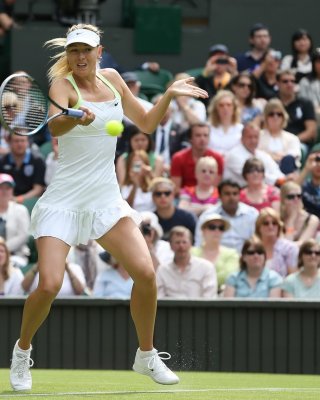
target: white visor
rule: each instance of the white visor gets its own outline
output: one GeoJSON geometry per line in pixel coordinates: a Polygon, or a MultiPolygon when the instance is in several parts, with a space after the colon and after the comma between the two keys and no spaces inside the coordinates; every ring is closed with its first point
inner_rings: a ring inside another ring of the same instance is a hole
{"type": "Polygon", "coordinates": [[[76,29],[68,34],[67,37],[66,41],[65,48],[71,44],[76,43],[83,43],[87,44],[92,47],[96,47],[99,46],[100,42],[100,38],[98,34],[90,30],[86,29],[76,29]]]}

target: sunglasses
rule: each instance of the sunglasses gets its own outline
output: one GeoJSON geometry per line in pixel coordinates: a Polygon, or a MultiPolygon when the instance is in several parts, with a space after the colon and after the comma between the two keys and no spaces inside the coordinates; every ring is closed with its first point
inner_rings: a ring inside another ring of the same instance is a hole
{"type": "Polygon", "coordinates": [[[306,250],[302,253],[306,255],[313,255],[320,256],[320,251],[312,250],[306,250]]]}
{"type": "Polygon", "coordinates": [[[264,169],[255,167],[256,168],[251,168],[246,172],[248,173],[252,173],[256,172],[260,173],[264,173],[264,169]]]}
{"type": "Polygon", "coordinates": [[[209,224],[205,226],[205,228],[212,231],[216,230],[220,230],[222,233],[225,229],[224,225],[209,224]]]}
{"type": "Polygon", "coordinates": [[[156,197],[161,197],[163,195],[167,197],[169,197],[172,193],[172,191],[157,191],[153,192],[153,195],[156,197]]]}
{"type": "Polygon", "coordinates": [[[286,84],[291,83],[295,83],[297,82],[293,79],[283,79],[285,80],[281,80],[280,82],[286,84]]]}
{"type": "Polygon", "coordinates": [[[290,194],[286,195],[286,199],[290,200],[294,200],[295,198],[300,199],[301,199],[302,195],[301,193],[297,193],[295,194],[290,194]]]}
{"type": "Polygon", "coordinates": [[[264,253],[264,251],[262,250],[257,249],[253,250],[247,250],[246,253],[248,255],[255,255],[253,254],[263,255],[264,253]]]}
{"type": "Polygon", "coordinates": [[[281,112],[270,112],[268,115],[268,117],[272,117],[276,116],[279,117],[283,117],[283,113],[281,112]]]}
{"type": "Polygon", "coordinates": [[[8,110],[12,109],[17,108],[17,105],[13,104],[11,105],[5,105],[4,108],[6,109],[10,109],[8,110]]]}
{"type": "Polygon", "coordinates": [[[251,89],[252,88],[252,84],[250,83],[239,82],[237,85],[240,89],[241,88],[247,87],[251,89]]]}
{"type": "Polygon", "coordinates": [[[261,223],[263,224],[261,225],[267,226],[271,225],[276,226],[278,226],[278,223],[275,221],[265,221],[261,223]]]}

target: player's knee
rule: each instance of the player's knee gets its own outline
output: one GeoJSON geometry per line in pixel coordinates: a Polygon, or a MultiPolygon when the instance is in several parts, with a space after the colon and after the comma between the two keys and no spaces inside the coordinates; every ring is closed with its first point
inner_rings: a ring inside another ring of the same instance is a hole
{"type": "Polygon", "coordinates": [[[149,261],[151,260],[143,260],[145,261],[140,261],[138,270],[139,272],[135,275],[134,280],[137,285],[137,283],[141,283],[147,287],[147,286],[151,286],[155,285],[156,279],[155,270],[154,270],[152,262],[149,261]]]}
{"type": "Polygon", "coordinates": [[[48,297],[56,297],[60,290],[63,282],[51,280],[49,281],[45,281],[40,283],[38,289],[39,290],[43,293],[42,294],[48,297]]]}

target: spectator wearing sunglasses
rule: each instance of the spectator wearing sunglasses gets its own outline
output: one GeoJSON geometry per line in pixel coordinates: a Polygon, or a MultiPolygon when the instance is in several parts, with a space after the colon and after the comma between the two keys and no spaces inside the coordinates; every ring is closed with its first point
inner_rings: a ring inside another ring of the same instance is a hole
{"type": "Polygon", "coordinates": [[[218,289],[219,293],[222,291],[227,277],[233,272],[238,271],[239,267],[239,256],[236,250],[225,246],[221,244],[222,234],[230,229],[230,223],[224,218],[218,214],[210,214],[202,222],[201,228],[202,236],[202,242],[200,246],[192,248],[192,254],[198,257],[201,257],[213,263],[216,271],[218,282],[218,289]]]}
{"type": "Polygon", "coordinates": [[[264,128],[261,132],[259,144],[259,149],[268,153],[279,165],[283,173],[286,174],[293,172],[300,165],[301,153],[301,144],[299,138],[293,134],[283,129],[287,126],[289,117],[282,103],[279,99],[274,98],[268,101],[264,110],[264,128]]]}
{"type": "Polygon", "coordinates": [[[251,121],[255,123],[260,126],[261,124],[261,117],[262,111],[258,104],[257,100],[254,99],[256,91],[256,86],[255,81],[253,77],[250,73],[246,72],[242,72],[231,79],[230,87],[235,96],[238,101],[240,111],[241,123],[245,124],[251,121]]]}
{"type": "Polygon", "coordinates": [[[257,158],[249,158],[245,163],[243,169],[243,176],[247,183],[245,188],[241,189],[240,196],[240,201],[251,206],[255,208],[259,211],[266,207],[271,207],[279,211],[280,205],[280,196],[279,189],[273,185],[269,185],[265,183],[264,168],[263,162],[257,158]]]}
{"type": "Polygon", "coordinates": [[[148,189],[152,192],[152,198],[156,209],[155,213],[163,230],[163,239],[168,241],[170,230],[177,225],[183,226],[189,229],[193,235],[195,231],[196,219],[194,215],[188,211],[181,209],[175,205],[175,185],[171,179],[162,177],[157,177],[152,180],[148,189]]]}
{"type": "Polygon", "coordinates": [[[305,210],[302,201],[302,189],[300,185],[293,181],[288,181],[281,186],[281,192],[280,190],[281,200],[280,215],[284,225],[285,231],[284,236],[288,239],[294,241],[300,246],[306,239],[315,238],[319,225],[319,218],[305,210]]]}
{"type": "Polygon", "coordinates": [[[279,89],[279,97],[285,108],[289,116],[289,119],[286,128],[288,131],[294,134],[299,138],[300,142],[304,144],[304,147],[307,151],[313,143],[316,137],[316,120],[314,107],[311,101],[307,99],[298,97],[296,91],[296,81],[295,72],[289,70],[278,71],[277,78],[277,82],[279,89]]]}
{"type": "Polygon", "coordinates": [[[280,275],[266,266],[266,261],[267,257],[265,248],[261,241],[255,238],[247,239],[243,246],[240,261],[240,272],[236,272],[230,275],[226,282],[226,287],[224,293],[224,297],[261,298],[276,298],[281,297],[281,287],[282,279],[280,275]]]}
{"type": "Polygon", "coordinates": [[[310,239],[303,242],[300,248],[298,259],[298,271],[288,276],[284,281],[282,285],[283,293],[283,297],[288,298],[320,299],[320,275],[319,271],[320,265],[320,246],[315,239],[310,239]]]}
{"type": "Polygon", "coordinates": [[[265,265],[269,268],[279,273],[283,278],[296,271],[297,267],[298,245],[295,243],[283,237],[283,223],[280,219],[279,213],[270,207],[265,207],[260,213],[256,221],[256,227],[255,234],[261,241],[266,253],[266,261],[265,265]]]}

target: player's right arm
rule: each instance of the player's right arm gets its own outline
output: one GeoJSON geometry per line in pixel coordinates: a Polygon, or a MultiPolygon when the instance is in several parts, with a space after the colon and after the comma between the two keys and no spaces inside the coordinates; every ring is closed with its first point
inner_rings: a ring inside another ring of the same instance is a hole
{"type": "MultiPolygon", "coordinates": [[[[81,106],[80,109],[84,111],[84,115],[80,118],[74,118],[67,116],[62,115],[50,121],[48,125],[51,135],[55,137],[60,136],[68,132],[72,129],[78,124],[83,125],[89,125],[95,119],[95,115],[91,110],[86,107],[81,106]]],[[[64,108],[70,107],[71,95],[73,89],[70,83],[65,79],[61,79],[63,80],[58,80],[53,83],[49,91],[49,97],[59,105],[64,108]]],[[[50,117],[62,111],[57,107],[54,104],[50,103],[49,110],[49,117],[50,117]]]]}

